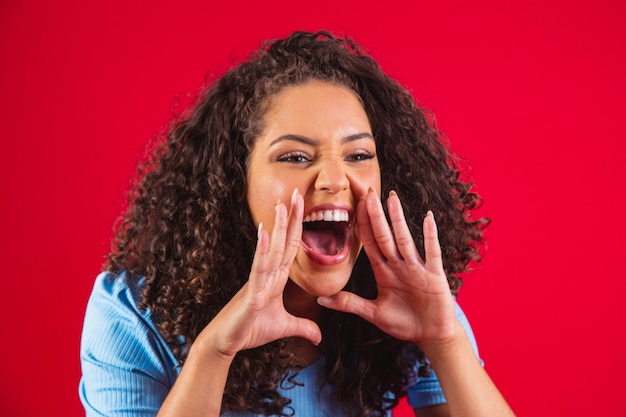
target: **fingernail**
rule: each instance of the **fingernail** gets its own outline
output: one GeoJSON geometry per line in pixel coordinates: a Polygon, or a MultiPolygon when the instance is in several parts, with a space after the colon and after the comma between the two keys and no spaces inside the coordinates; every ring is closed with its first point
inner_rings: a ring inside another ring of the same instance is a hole
{"type": "Polygon", "coordinates": [[[397,196],[397,192],[396,194],[395,190],[391,190],[389,193],[389,196],[397,196]]]}
{"type": "Polygon", "coordinates": [[[293,206],[295,204],[298,192],[298,188],[295,188],[292,194],[291,199],[291,206],[293,206]]]}
{"type": "Polygon", "coordinates": [[[428,210],[427,215],[429,217],[433,219],[434,219],[434,216],[432,211],[430,210],[428,210]]]}
{"type": "Polygon", "coordinates": [[[258,226],[257,235],[257,239],[261,240],[260,239],[261,237],[261,233],[263,228],[263,224],[261,221],[258,226]]]}
{"type": "Polygon", "coordinates": [[[280,199],[278,199],[275,205],[275,212],[278,213],[278,208],[280,204],[280,199]]]}

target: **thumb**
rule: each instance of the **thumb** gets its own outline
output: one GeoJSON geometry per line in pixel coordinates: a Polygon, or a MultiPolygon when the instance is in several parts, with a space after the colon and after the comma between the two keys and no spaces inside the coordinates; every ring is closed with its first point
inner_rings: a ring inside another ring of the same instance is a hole
{"type": "Polygon", "coordinates": [[[309,319],[299,318],[294,318],[294,326],[293,330],[290,335],[300,337],[308,340],[315,345],[319,345],[322,339],[321,331],[318,325],[313,321],[309,319]]]}
{"type": "Polygon", "coordinates": [[[374,317],[375,305],[372,300],[368,300],[348,291],[342,291],[331,296],[318,297],[317,302],[324,307],[335,310],[355,314],[372,323],[374,317]]]}

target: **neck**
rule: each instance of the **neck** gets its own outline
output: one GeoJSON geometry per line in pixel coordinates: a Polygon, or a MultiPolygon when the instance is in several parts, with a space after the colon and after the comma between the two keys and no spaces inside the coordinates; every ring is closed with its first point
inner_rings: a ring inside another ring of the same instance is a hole
{"type": "MultiPolygon", "coordinates": [[[[306,318],[315,322],[319,323],[321,308],[317,301],[317,297],[311,295],[307,293],[289,279],[283,294],[283,300],[285,308],[289,313],[297,317],[306,318]]],[[[322,354],[321,349],[313,344],[308,340],[296,337],[292,337],[287,340],[290,351],[295,354],[297,365],[305,367],[317,360],[322,354]]]]}
{"type": "Polygon", "coordinates": [[[287,346],[290,352],[292,352],[295,356],[295,365],[305,368],[310,365],[322,356],[322,352],[319,346],[315,346],[308,340],[296,337],[287,338],[287,346]]]}
{"type": "Polygon", "coordinates": [[[283,293],[283,300],[285,308],[289,313],[295,316],[309,319],[318,323],[320,315],[321,308],[317,301],[317,297],[309,294],[303,290],[289,279],[283,293]]]}

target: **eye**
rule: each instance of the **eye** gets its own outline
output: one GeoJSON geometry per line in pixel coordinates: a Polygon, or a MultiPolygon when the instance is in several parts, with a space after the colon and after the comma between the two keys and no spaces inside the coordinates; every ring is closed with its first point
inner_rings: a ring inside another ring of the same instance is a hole
{"type": "Polygon", "coordinates": [[[277,158],[277,161],[281,162],[296,163],[304,163],[312,161],[310,157],[307,153],[296,151],[298,152],[290,152],[282,155],[277,158]]]}
{"type": "Polygon", "coordinates": [[[363,150],[359,150],[350,154],[346,157],[346,160],[350,161],[355,162],[363,161],[372,159],[376,157],[376,154],[374,153],[363,150]]]}

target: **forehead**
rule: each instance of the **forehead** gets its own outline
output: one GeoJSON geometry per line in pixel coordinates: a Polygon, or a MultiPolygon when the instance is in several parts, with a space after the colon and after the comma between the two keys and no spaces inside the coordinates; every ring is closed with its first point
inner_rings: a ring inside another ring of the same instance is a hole
{"type": "Polygon", "coordinates": [[[291,129],[302,130],[325,137],[345,131],[356,133],[371,132],[369,121],[359,97],[351,90],[341,85],[320,81],[310,81],[300,85],[287,87],[268,99],[266,110],[263,119],[264,130],[261,136],[283,133],[299,133],[297,132],[284,132],[291,129]]]}

